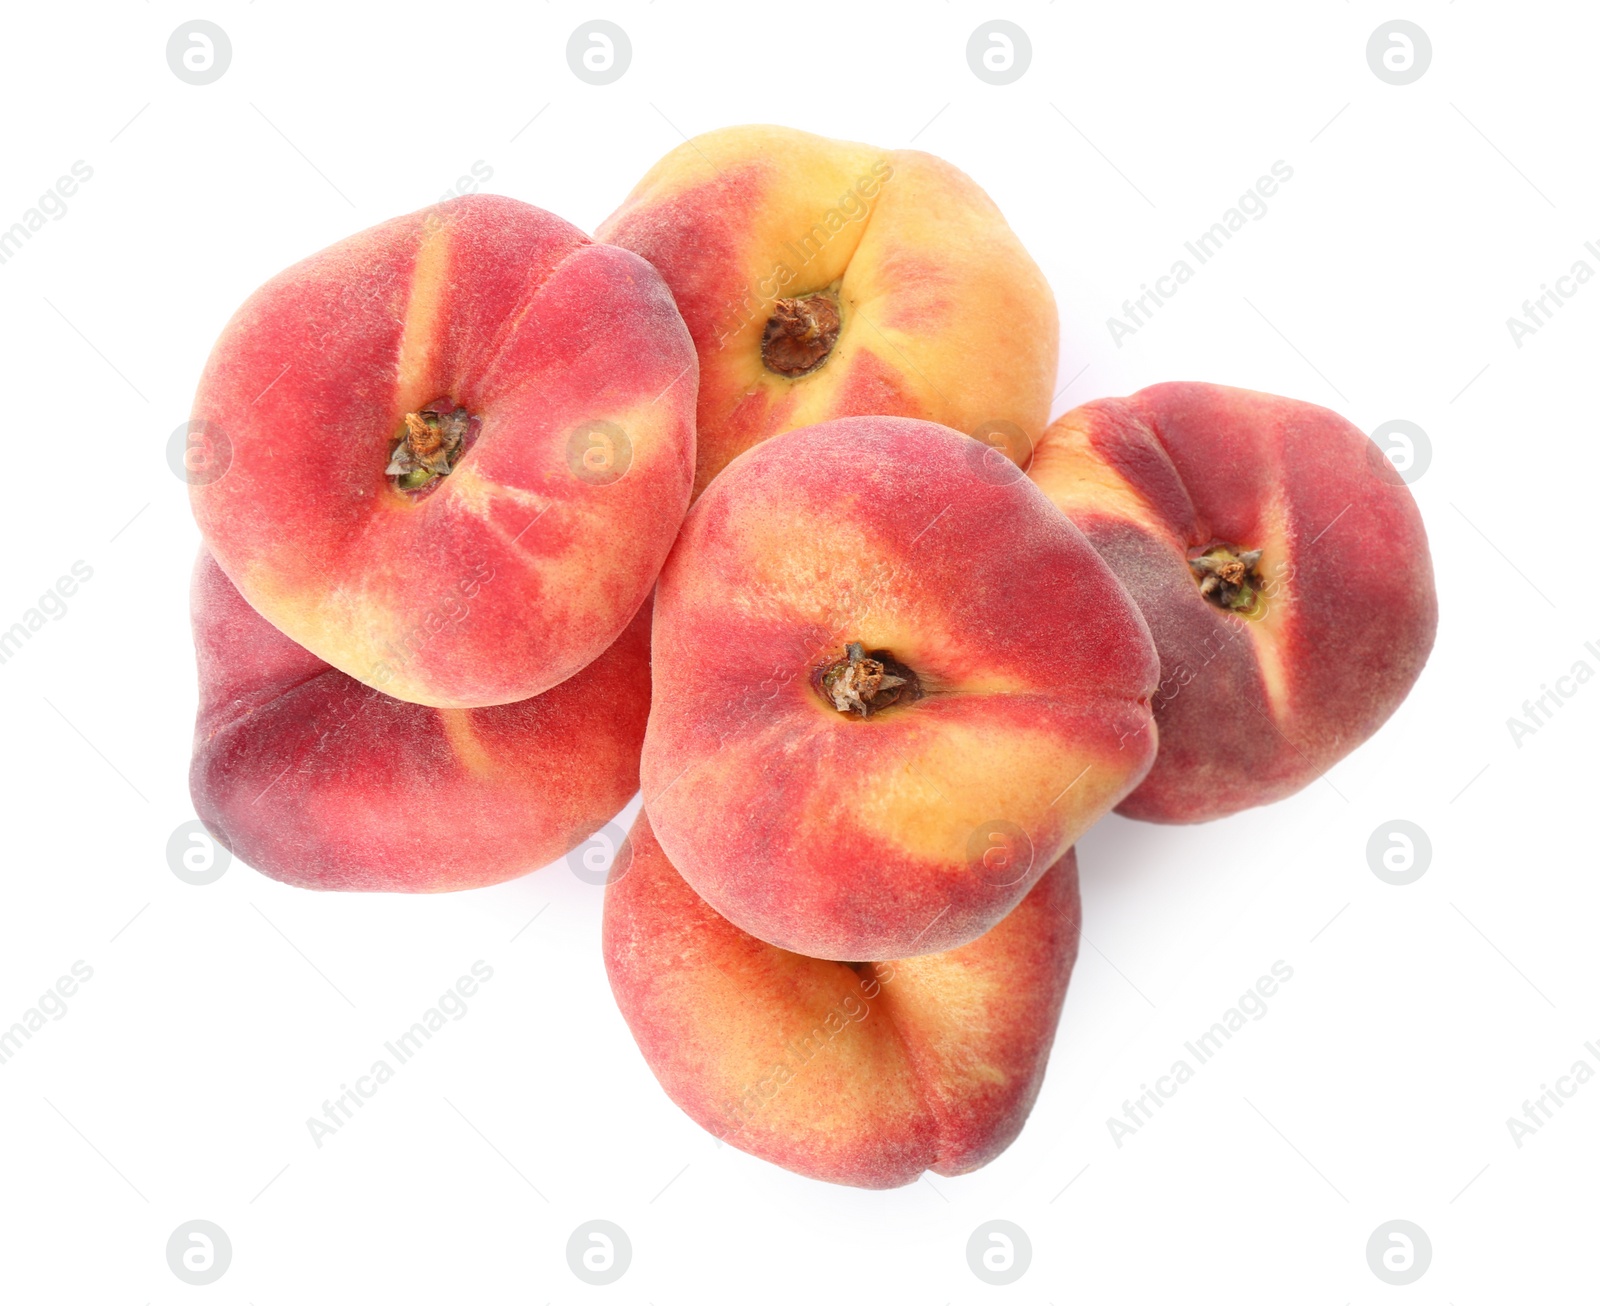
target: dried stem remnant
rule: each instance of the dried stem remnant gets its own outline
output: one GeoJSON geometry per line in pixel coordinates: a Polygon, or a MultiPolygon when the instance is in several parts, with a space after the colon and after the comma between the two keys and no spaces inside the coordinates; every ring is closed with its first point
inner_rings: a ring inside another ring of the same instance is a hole
{"type": "Polygon", "coordinates": [[[902,701],[910,702],[922,697],[920,682],[915,672],[881,649],[868,654],[860,643],[853,642],[846,645],[845,655],[819,669],[814,681],[823,695],[839,712],[855,712],[864,718],[902,701]]]}
{"type": "Polygon", "coordinates": [[[818,293],[806,297],[778,299],[763,332],[761,350],[763,362],[769,370],[787,377],[800,377],[818,368],[831,353],[840,331],[841,317],[837,302],[829,293],[818,293]]]}
{"type": "Polygon", "coordinates": [[[1257,568],[1262,555],[1262,550],[1237,551],[1230,545],[1214,545],[1200,556],[1190,559],[1188,564],[1199,585],[1201,594],[1216,607],[1243,615],[1253,611],[1259,601],[1264,582],[1257,568]]]}
{"type": "Polygon", "coordinates": [[[403,490],[418,490],[451,472],[482,422],[449,397],[441,397],[417,411],[404,414],[403,427],[385,473],[397,478],[397,487],[403,490]]]}

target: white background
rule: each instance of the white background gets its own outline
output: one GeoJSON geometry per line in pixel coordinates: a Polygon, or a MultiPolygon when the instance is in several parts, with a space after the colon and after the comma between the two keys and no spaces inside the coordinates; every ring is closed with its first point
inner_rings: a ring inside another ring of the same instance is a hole
{"type": "Polygon", "coordinates": [[[1597,18],[1587,7],[1427,2],[1228,5],[744,4],[721,11],[675,3],[343,6],[152,1],[101,7],[7,6],[1,228],[81,158],[94,176],[0,271],[6,465],[0,627],[17,619],[78,559],[94,576],[1,671],[7,843],[0,915],[0,1025],[9,1025],[80,958],[94,977],[0,1072],[0,1298],[13,1303],[638,1302],[877,1300],[900,1302],[1559,1302],[1593,1299],[1600,1081],[1589,1083],[1519,1149],[1505,1122],[1600,1041],[1594,828],[1596,682],[1518,748],[1505,721],[1600,642],[1594,546],[1600,284],[1589,283],[1518,349],[1505,321],[1600,239],[1595,160],[1597,18]],[[1013,1148],[982,1172],[878,1194],[813,1183],[716,1143],[665,1099],[613,1007],[598,953],[600,893],[558,864],[496,889],[444,897],[323,896],[282,887],[237,863],[209,888],[180,883],[166,865],[167,836],[193,813],[185,784],[195,690],[185,591],[198,536],[165,454],[216,332],[263,278],[348,233],[438,199],[481,161],[495,189],[594,228],[654,160],[689,134],[744,121],[769,121],[948,157],[989,189],[1047,273],[1062,308],[1062,409],[1165,379],[1210,379],[1335,406],[1366,431],[1401,417],[1427,430],[1433,461],[1414,486],[1431,538],[1442,606],[1438,644],[1416,690],[1378,737],[1292,800],[1196,829],[1105,820],[1081,842],[1086,938],[1039,1103],[1013,1148]],[[319,1150],[305,1124],[478,958],[495,969],[465,1015],[319,1150]],[[1105,1124],[1278,959],[1295,973],[1253,1023],[1119,1150],[1105,1124]],[[1105,322],[1280,158],[1294,178],[1146,327],[1116,347],[1105,322]],[[233,1264],[212,1287],[185,1286],[166,1267],[168,1234],[196,1217],[227,1230],[233,1264]],[[620,1282],[596,1289],[568,1271],[566,1238],[591,1217],[625,1228],[634,1258],[620,1282]],[[585,85],[565,63],[568,34],[598,16],[628,31],[634,60],[614,85],[585,85]],[[1364,56],[1373,28],[1399,15],[1428,31],[1432,66],[1409,87],[1384,84],[1364,56]],[[1008,87],[983,84],[965,62],[969,34],[999,16],[1031,35],[1032,66],[1008,87]],[[990,1218],[1024,1228],[1033,1262],[1013,1287],[985,1286],[967,1268],[967,1237],[990,1218]],[[221,24],[234,46],[226,75],[197,88],[168,70],[167,37],[196,16],[221,24]],[[1421,880],[1394,888],[1368,869],[1367,837],[1393,817],[1422,825],[1434,851],[1421,880]],[[1368,1235],[1393,1218],[1427,1231],[1433,1263],[1413,1286],[1386,1286],[1367,1266],[1368,1235]]]}

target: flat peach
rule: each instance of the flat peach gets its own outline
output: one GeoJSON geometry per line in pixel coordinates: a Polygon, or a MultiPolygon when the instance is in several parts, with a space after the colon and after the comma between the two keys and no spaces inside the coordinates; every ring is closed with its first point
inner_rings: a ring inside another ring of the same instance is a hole
{"type": "Polygon", "coordinates": [[[692,139],[657,162],[597,235],[643,256],[663,274],[691,331],[701,363],[696,494],[739,453],[780,432],[851,415],[895,415],[939,422],[996,446],[1021,466],[1048,419],[1057,364],[1058,326],[1054,298],[1042,274],[991,200],[970,178],[945,161],[915,150],[883,150],[769,125],[717,130],[692,139]]]}
{"type": "Polygon", "coordinates": [[[716,478],[691,510],[658,584],[653,635],[653,704],[642,757],[643,798],[657,837],[678,870],[712,907],[758,939],[809,956],[861,961],[951,950],[996,924],[1093,821],[1122,799],[1143,776],[1157,748],[1148,701],[1156,683],[1157,657],[1137,608],[1085,539],[1015,467],[976,441],[931,423],[895,418],[850,418],[783,434],[745,453],[716,478]]]}
{"type": "Polygon", "coordinates": [[[957,950],[909,959],[858,965],[812,959],[762,943],[726,921],[698,897],[668,861],[642,813],[615,864],[605,901],[603,949],[614,995],[641,1051],[669,1097],[704,1128],[740,1149],[806,1176],[875,1189],[912,1183],[925,1169],[950,1176],[976,1170],[1003,1151],[1018,1136],[1040,1088],[1078,946],[1080,907],[1076,861],[1071,849],[989,933],[957,950]]]}
{"type": "Polygon", "coordinates": [[[210,556],[202,550],[193,579],[193,617],[201,687],[190,779],[195,809],[213,836],[242,860],[275,879],[309,889],[441,891],[493,884],[541,867],[580,844],[624,806],[637,788],[638,760],[649,703],[649,606],[639,612],[616,643],[580,673],[544,694],[512,704],[482,709],[435,709],[394,699],[352,679],[287,638],[251,609],[210,556]]]}
{"type": "Polygon", "coordinates": [[[1084,405],[1054,423],[1037,449],[1028,474],[1083,532],[1125,585],[1147,620],[1161,660],[1161,683],[1154,700],[1161,745],[1153,769],[1117,810],[1128,816],[1164,822],[1204,821],[1287,796],[1309,784],[1371,735],[1390,716],[1419,676],[1433,643],[1438,610],[1427,540],[1417,504],[1391,463],[1364,434],[1338,415],[1309,403],[1212,384],[1171,383],[1084,405]]]}
{"type": "Polygon", "coordinates": [[[205,474],[191,477],[191,501],[207,545],[252,606],[286,634],[347,675],[396,697],[437,707],[482,707],[525,699],[560,684],[617,639],[646,598],[687,506],[694,456],[695,354],[666,286],[642,258],[590,240],[554,215],[502,197],[473,194],[361,232],[285,271],[255,292],[223,331],[198,386],[191,428],[211,459],[205,474]]]}

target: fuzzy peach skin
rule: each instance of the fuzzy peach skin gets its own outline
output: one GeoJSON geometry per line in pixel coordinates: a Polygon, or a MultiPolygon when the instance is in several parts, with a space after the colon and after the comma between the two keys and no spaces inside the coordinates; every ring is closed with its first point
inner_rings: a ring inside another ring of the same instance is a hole
{"type": "Polygon", "coordinates": [[[710,906],[759,940],[811,956],[860,962],[951,950],[996,924],[1093,821],[1123,798],[1144,775],[1157,749],[1149,705],[1158,660],[1139,612],[1085,539],[1016,468],[973,440],[937,425],[894,417],[844,419],[784,434],[740,456],[692,507],[658,584],[652,640],[653,700],[642,760],[643,800],[666,855],[710,906]],[[899,691],[875,693],[867,711],[841,711],[827,687],[855,646],[905,671],[899,691]]]}
{"type": "Polygon", "coordinates": [[[970,178],[945,161],[918,151],[881,149],[774,126],[743,126],[700,135],[660,159],[597,234],[648,259],[667,278],[701,359],[696,494],[736,455],[778,432],[852,415],[897,415],[937,421],[1001,447],[1020,466],[1048,419],[1057,363],[1058,323],[1054,298],[1046,281],[993,202],[970,178]],[[833,296],[841,319],[831,353],[813,370],[795,377],[775,371],[764,362],[762,338],[779,302],[820,292],[833,296]]]}
{"type": "Polygon", "coordinates": [[[1139,604],[1160,653],[1162,675],[1154,706],[1161,747],[1148,777],[1117,809],[1126,816],[1165,822],[1201,822],[1282,798],[1308,785],[1377,730],[1415,683],[1433,644],[1438,608],[1427,540],[1416,502],[1390,462],[1362,432],[1333,412],[1301,401],[1209,384],[1171,383],[1080,406],[1054,423],[1035,452],[1030,477],[1087,536],[1139,604]],[[1199,589],[1204,575],[1189,563],[1218,546],[1260,554],[1251,591],[1239,609],[1216,604],[1199,589]]]}
{"type": "Polygon", "coordinates": [[[564,681],[618,638],[647,596],[687,506],[693,468],[697,363],[690,340],[661,277],[638,256],[590,240],[550,213],[510,199],[478,194],[455,199],[364,231],[286,270],[255,292],[223,330],[201,377],[192,418],[219,477],[191,476],[191,501],[207,545],[253,607],[281,630],[344,673],[395,697],[439,707],[480,707],[526,699],[564,681]],[[419,489],[404,489],[389,468],[412,419],[441,399],[475,419],[453,466],[419,489]]]}
{"type": "Polygon", "coordinates": [[[649,703],[649,605],[639,611],[618,641],[582,672],[536,698],[483,709],[436,709],[391,698],[352,679],[293,642],[255,613],[204,550],[193,577],[192,604],[200,689],[190,781],[195,810],[215,838],[248,864],[276,879],[305,888],[423,892],[462,889],[497,883],[545,865],[581,843],[623,807],[637,788],[638,759],[649,703]]]}
{"type": "Polygon", "coordinates": [[[925,1169],[949,1176],[976,1170],[1002,1152],[1018,1135],[1039,1091],[1079,943],[1080,901],[1076,858],[1070,849],[1003,920],[980,939],[954,950],[913,958],[853,965],[807,957],[760,942],[714,912],[673,868],[642,813],[617,859],[605,897],[602,947],[613,993],[644,1057],[669,1097],[705,1129],[741,1149],[805,1176],[873,1189],[913,1183],[925,1169]]]}

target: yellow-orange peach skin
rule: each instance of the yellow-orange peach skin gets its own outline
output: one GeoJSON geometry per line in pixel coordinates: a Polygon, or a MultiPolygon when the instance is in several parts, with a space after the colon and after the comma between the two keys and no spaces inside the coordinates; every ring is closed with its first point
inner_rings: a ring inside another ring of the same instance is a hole
{"type": "Polygon", "coordinates": [[[1007,917],[981,938],[958,949],[909,959],[854,965],[805,957],[758,941],[715,913],[675,871],[641,813],[606,890],[602,946],[613,992],[644,1057],[669,1097],[704,1128],[736,1147],[806,1176],[873,1189],[912,1183],[925,1169],[946,1175],[964,1174],[989,1162],[1017,1137],[1038,1094],[1078,946],[1080,909],[1076,860],[1070,849],[1007,917]]]}
{"type": "Polygon", "coordinates": [[[693,506],[658,584],[652,642],[653,700],[642,760],[643,799],[666,855],[711,906],[757,939],[812,956],[860,962],[958,948],[997,922],[1082,832],[1141,780],[1157,747],[1149,709],[1158,665],[1143,619],[1083,536],[999,453],[942,426],[899,418],[848,418],[781,435],[741,455],[693,506]]]}
{"type": "Polygon", "coordinates": [[[776,433],[848,415],[894,415],[937,421],[1002,448],[1021,465],[1048,419],[1057,362],[1058,326],[1054,297],[1044,277],[990,198],[965,173],[929,154],[832,140],[781,126],[744,126],[709,132],[673,150],[652,168],[597,235],[643,256],[663,274],[683,314],[701,359],[696,494],[739,453],[776,433]],[[797,323],[784,315],[819,298],[827,320],[797,323]],[[774,361],[771,332],[785,326],[792,335],[783,359],[774,361]]]}

